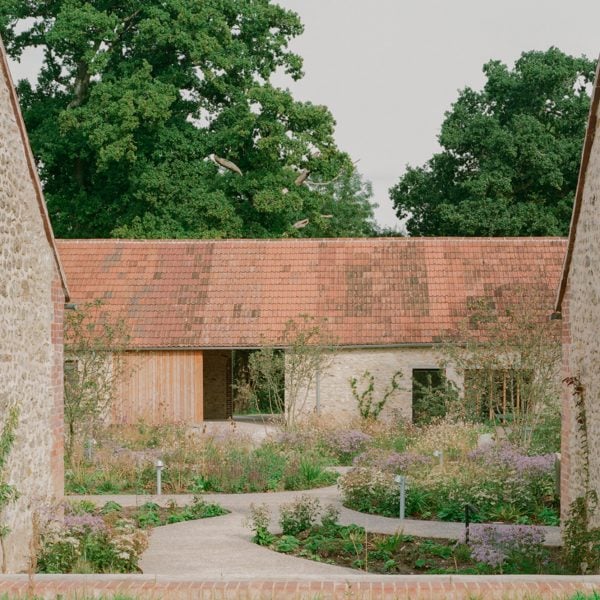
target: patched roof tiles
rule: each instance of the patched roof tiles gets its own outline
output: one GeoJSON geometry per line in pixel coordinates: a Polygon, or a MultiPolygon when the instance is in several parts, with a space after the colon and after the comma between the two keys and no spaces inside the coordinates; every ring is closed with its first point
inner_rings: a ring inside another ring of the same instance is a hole
{"type": "Polygon", "coordinates": [[[550,292],[547,310],[552,310],[551,293],[557,287],[567,241],[557,238],[386,238],[366,239],[181,241],[79,240],[57,240],[74,303],[103,299],[106,312],[124,318],[132,335],[133,348],[245,348],[280,342],[287,321],[305,315],[327,319],[331,333],[339,345],[355,346],[435,343],[445,333],[455,330],[465,316],[470,299],[493,296],[513,285],[542,280],[550,292]]]}

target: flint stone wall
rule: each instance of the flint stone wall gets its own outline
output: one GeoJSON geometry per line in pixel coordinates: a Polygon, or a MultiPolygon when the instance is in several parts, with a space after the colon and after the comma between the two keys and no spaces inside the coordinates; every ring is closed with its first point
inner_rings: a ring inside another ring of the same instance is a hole
{"type": "MultiPolygon", "coordinates": [[[[563,376],[576,378],[582,384],[587,418],[587,434],[589,446],[589,486],[600,495],[600,149],[599,114],[584,186],[582,202],[563,311],[563,376]]],[[[563,393],[562,466],[561,489],[561,510],[563,518],[567,516],[569,504],[584,492],[584,456],[582,450],[581,428],[577,421],[578,416],[573,395],[573,386],[565,386],[563,393]]],[[[594,524],[600,527],[600,511],[596,512],[594,524]]]]}
{"type": "Polygon", "coordinates": [[[0,72],[0,429],[4,426],[7,413],[14,406],[20,411],[15,440],[5,468],[4,481],[15,485],[20,497],[8,506],[0,516],[0,524],[10,527],[10,533],[5,541],[7,570],[14,573],[28,568],[34,513],[63,496],[62,437],[62,347],[64,294],[51,246],[47,239],[24,146],[23,133],[19,126],[11,100],[7,81],[0,72]]]}

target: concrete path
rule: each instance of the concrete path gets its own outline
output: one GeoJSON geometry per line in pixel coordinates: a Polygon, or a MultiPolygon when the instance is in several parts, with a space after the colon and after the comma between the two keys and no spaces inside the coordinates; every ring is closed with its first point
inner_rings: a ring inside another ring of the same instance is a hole
{"type": "MultiPolygon", "coordinates": [[[[250,541],[251,533],[245,523],[252,504],[266,504],[272,511],[272,531],[276,531],[280,506],[304,494],[319,498],[323,507],[331,503],[340,510],[340,523],[345,524],[355,523],[374,533],[393,533],[400,531],[412,535],[457,539],[464,533],[464,524],[458,523],[394,519],[360,513],[342,507],[338,487],[333,486],[302,492],[289,492],[242,494],[203,494],[206,502],[215,502],[232,512],[228,515],[159,527],[152,531],[149,548],[142,557],[141,566],[144,573],[174,576],[198,576],[221,579],[250,577],[254,578],[279,577],[284,578],[337,576],[346,577],[358,571],[280,554],[258,546],[250,541]]],[[[77,496],[77,498],[90,500],[100,505],[112,500],[124,506],[138,506],[150,501],[164,505],[171,501],[184,506],[192,501],[193,495],[136,496],[132,495],[104,495],[100,496],[77,496]]],[[[545,527],[547,545],[560,545],[560,531],[558,527],[545,527]]]]}

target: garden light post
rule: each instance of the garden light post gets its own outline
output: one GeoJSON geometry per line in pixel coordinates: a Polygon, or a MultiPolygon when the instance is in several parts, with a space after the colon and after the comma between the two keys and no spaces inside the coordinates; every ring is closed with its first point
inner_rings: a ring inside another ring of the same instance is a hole
{"type": "Polygon", "coordinates": [[[444,458],[443,451],[441,450],[436,450],[433,452],[433,456],[439,459],[439,465],[443,467],[444,463],[444,458]]]}
{"type": "Polygon", "coordinates": [[[156,491],[157,495],[162,495],[162,471],[164,467],[162,460],[158,459],[155,464],[156,470],[156,491]]]}
{"type": "Polygon", "coordinates": [[[406,484],[406,477],[398,474],[395,478],[395,482],[399,484],[399,492],[400,490],[399,499],[399,516],[400,520],[404,520],[405,516],[405,506],[406,484]]]}

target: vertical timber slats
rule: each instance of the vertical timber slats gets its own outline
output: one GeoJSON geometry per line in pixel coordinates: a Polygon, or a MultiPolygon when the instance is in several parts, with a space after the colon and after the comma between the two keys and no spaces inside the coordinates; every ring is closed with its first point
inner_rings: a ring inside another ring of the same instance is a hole
{"type": "Polygon", "coordinates": [[[112,419],[113,423],[134,424],[141,420],[148,424],[174,423],[183,422],[188,424],[201,422],[203,418],[203,358],[202,351],[170,351],[150,351],[126,352],[123,361],[124,374],[116,385],[116,395],[112,410],[112,419]]]}

